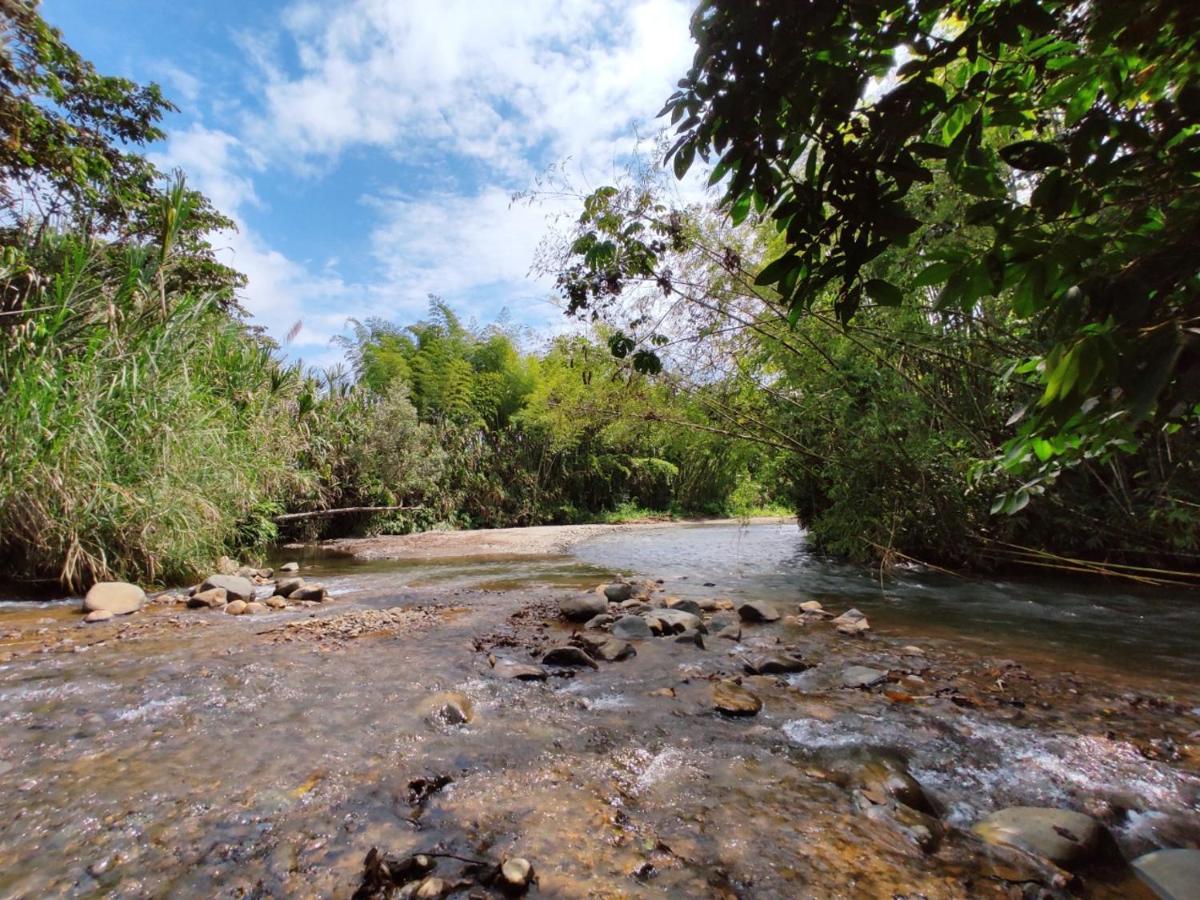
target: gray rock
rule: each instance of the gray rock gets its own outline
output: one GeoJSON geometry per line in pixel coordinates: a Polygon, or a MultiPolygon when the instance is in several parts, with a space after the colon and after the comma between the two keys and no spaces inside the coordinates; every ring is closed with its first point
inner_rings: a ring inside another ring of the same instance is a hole
{"type": "Polygon", "coordinates": [[[654,637],[649,625],[645,619],[639,616],[627,615],[619,619],[613,624],[611,632],[614,638],[626,640],[644,640],[654,637]]]}
{"type": "Polygon", "coordinates": [[[584,594],[563,599],[559,605],[560,611],[565,618],[572,621],[585,622],[608,611],[608,603],[604,597],[594,594],[584,594]]]}
{"type": "Polygon", "coordinates": [[[553,648],[546,653],[541,660],[544,665],[572,668],[598,668],[596,662],[584,651],[577,647],[567,645],[553,648]]]}
{"type": "Polygon", "coordinates": [[[227,592],[221,588],[214,588],[206,591],[199,591],[188,598],[188,608],[219,608],[225,606],[228,601],[227,592]]]}
{"type": "Polygon", "coordinates": [[[115,614],[111,610],[99,609],[88,613],[84,618],[84,623],[93,624],[108,621],[114,618],[115,614]]]}
{"type": "Polygon", "coordinates": [[[844,687],[853,688],[867,688],[882,682],[887,676],[887,671],[863,666],[849,666],[842,670],[842,683],[844,687]]]}
{"type": "Polygon", "coordinates": [[[972,830],[985,841],[992,844],[1013,846],[1041,856],[1066,869],[1086,862],[1096,854],[1104,836],[1104,828],[1099,822],[1084,814],[1063,809],[1031,807],[1010,807],[993,813],[975,825],[972,830]]]}
{"type": "Polygon", "coordinates": [[[703,637],[700,631],[693,629],[689,629],[677,634],[674,639],[676,643],[683,643],[693,645],[701,649],[705,649],[703,637]]]}
{"type": "Polygon", "coordinates": [[[293,561],[292,562],[288,562],[281,565],[278,571],[284,574],[293,574],[299,572],[300,568],[299,564],[293,561]]]}
{"type": "Polygon", "coordinates": [[[249,601],[255,597],[255,589],[253,585],[248,579],[237,575],[215,574],[209,576],[200,586],[199,591],[206,591],[216,588],[224,589],[229,600],[240,600],[249,601]]]}
{"type": "Polygon", "coordinates": [[[146,595],[138,585],[122,582],[100,582],[91,587],[84,599],[82,608],[84,612],[108,611],[116,615],[126,615],[140,610],[145,603],[146,595]]]}
{"type": "Polygon", "coordinates": [[[658,609],[647,616],[647,620],[652,617],[663,623],[663,629],[665,633],[678,634],[688,631],[695,631],[702,632],[706,630],[699,615],[678,609],[658,609]]]}
{"type": "Polygon", "coordinates": [[[294,590],[289,596],[289,599],[295,601],[301,601],[322,602],[327,599],[328,595],[327,591],[322,584],[306,584],[294,590]]]}
{"type": "Polygon", "coordinates": [[[606,613],[594,617],[586,622],[584,628],[590,630],[607,630],[617,619],[613,616],[606,613]]]}
{"type": "Polygon", "coordinates": [[[778,620],[781,616],[777,609],[771,604],[764,601],[747,601],[737,607],[738,615],[743,622],[773,622],[778,620]]]}
{"type": "Polygon", "coordinates": [[[305,583],[303,578],[298,577],[285,577],[278,579],[275,585],[274,594],[283,597],[287,597],[294,593],[299,588],[303,587],[305,583]]]}
{"type": "Polygon", "coordinates": [[[746,662],[745,667],[750,674],[780,674],[800,672],[812,667],[798,657],[787,653],[773,653],[755,656],[746,662]]]}
{"type": "Polygon", "coordinates": [[[712,685],[712,699],[714,707],[719,711],[729,715],[740,716],[753,716],[762,710],[762,702],[755,694],[731,681],[718,681],[712,685]]]}
{"type": "Polygon", "coordinates": [[[1132,864],[1139,877],[1147,884],[1164,900],[1200,900],[1200,849],[1165,849],[1152,852],[1139,857],[1132,864]]]}
{"type": "Polygon", "coordinates": [[[240,616],[246,613],[248,605],[245,601],[239,599],[231,602],[225,607],[225,612],[230,615],[240,616]]]}
{"type": "Polygon", "coordinates": [[[694,600],[688,599],[672,598],[664,602],[666,607],[672,610],[676,610],[692,614],[698,617],[703,614],[704,608],[694,600]]]}
{"type": "Polygon", "coordinates": [[[633,586],[625,583],[614,583],[605,586],[603,590],[605,598],[609,601],[619,603],[629,600],[633,595],[633,586]]]}
{"type": "Polygon", "coordinates": [[[636,655],[636,650],[629,641],[610,639],[596,649],[596,654],[599,658],[609,662],[621,661],[636,655]]]}
{"type": "Polygon", "coordinates": [[[735,642],[740,642],[742,638],[742,631],[740,625],[731,625],[722,629],[716,633],[715,638],[729,640],[735,642]]]}
{"type": "Polygon", "coordinates": [[[545,680],[549,674],[541,666],[518,663],[511,660],[501,659],[496,661],[494,671],[498,676],[523,681],[538,681],[545,680]]]}

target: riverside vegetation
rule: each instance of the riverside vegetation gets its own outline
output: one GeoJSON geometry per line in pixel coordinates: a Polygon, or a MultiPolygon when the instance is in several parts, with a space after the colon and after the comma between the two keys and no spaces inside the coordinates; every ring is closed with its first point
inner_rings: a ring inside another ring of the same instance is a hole
{"type": "Polygon", "coordinates": [[[793,11],[702,3],[693,24],[704,52],[666,109],[680,130],[668,156],[680,176],[703,156],[724,196],[711,206],[671,207],[656,169],[582,197],[578,223],[548,240],[537,266],[556,278],[568,313],[591,320],[591,331],[532,350],[504,323],[469,327],[436,298],[420,323],[361,322],[345,345],[350,368],[306,372],[248,320],[237,300],[242,277],[216,261],[208,236],[231,225],[177,174],[165,179],[141,153],[171,105],[157,89],[97,74],[22,0],[5,0],[2,309],[0,313],[0,550],[8,575],[80,588],[113,575],[167,584],[197,577],[222,553],[250,554],[287,535],[587,521],[655,511],[741,515],[768,504],[797,513],[820,548],[859,560],[915,559],[962,568],[1024,563],[1153,578],[1152,569],[1192,570],[1200,547],[1195,360],[1197,92],[1195,30],[1174,3],[1131,19],[1071,2],[1004,2],[986,15],[956,3],[868,4],[812,21],[793,11]],[[898,45],[909,46],[909,61],[892,75],[898,45]]]}

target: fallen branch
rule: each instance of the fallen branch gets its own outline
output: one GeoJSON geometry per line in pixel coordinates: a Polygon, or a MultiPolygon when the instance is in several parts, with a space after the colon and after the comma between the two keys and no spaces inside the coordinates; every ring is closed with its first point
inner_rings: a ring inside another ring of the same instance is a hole
{"type": "Polygon", "coordinates": [[[279,523],[307,518],[325,517],[343,514],[383,512],[406,510],[416,510],[423,509],[423,506],[412,506],[399,505],[395,506],[376,506],[352,507],[284,514],[273,517],[274,522],[279,523]]]}

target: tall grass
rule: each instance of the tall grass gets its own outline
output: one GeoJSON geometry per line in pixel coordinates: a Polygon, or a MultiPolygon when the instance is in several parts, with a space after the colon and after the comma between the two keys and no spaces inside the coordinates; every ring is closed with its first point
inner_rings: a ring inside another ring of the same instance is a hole
{"type": "Polygon", "coordinates": [[[11,576],[56,579],[72,589],[117,576],[149,582],[174,582],[193,577],[247,533],[271,529],[262,514],[289,478],[295,478],[288,449],[295,418],[285,413],[296,373],[281,368],[266,346],[223,309],[218,294],[161,294],[163,281],[153,253],[90,243],[72,236],[49,235],[22,253],[6,251],[0,282],[7,296],[19,291],[24,300],[18,314],[0,317],[0,558],[11,576]]]}

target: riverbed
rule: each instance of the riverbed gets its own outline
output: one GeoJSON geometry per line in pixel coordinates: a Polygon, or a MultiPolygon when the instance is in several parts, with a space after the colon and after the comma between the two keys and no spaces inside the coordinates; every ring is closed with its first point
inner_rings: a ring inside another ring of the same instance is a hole
{"type": "Polygon", "coordinates": [[[412,550],[413,542],[344,544],[299,556],[304,577],[324,582],[333,596],[322,605],[242,618],[162,602],[107,624],[82,626],[76,603],[8,604],[0,613],[0,774],[0,897],[107,896],[349,897],[362,885],[366,853],[432,853],[455,896],[489,896],[481,864],[519,855],[534,865],[533,897],[1008,897],[1034,886],[1051,897],[1082,889],[1097,897],[1152,897],[1118,862],[1155,848],[1196,846],[1200,837],[1200,694],[1195,689],[1200,642],[1195,595],[1137,592],[1103,583],[965,580],[914,569],[887,577],[813,556],[794,523],[759,523],[548,531],[531,550],[492,533],[412,550]],[[661,637],[637,642],[634,657],[583,669],[552,668],[544,682],[505,677],[583,630],[560,616],[557,603],[620,577],[646,584],[647,597],[770,601],[785,614],[778,622],[744,625],[740,641],[707,637],[703,648],[661,637]],[[978,841],[969,827],[992,810],[1013,805],[1061,806],[1088,812],[1109,828],[1118,852],[1079,883],[978,841]],[[870,800],[879,766],[899,767],[921,785],[936,834],[930,838],[870,800]],[[734,678],[762,700],[758,715],[732,718],[713,710],[713,685],[734,678]],[[798,615],[813,600],[835,613],[858,607],[873,626],[862,637],[839,634],[826,618],[798,615]],[[766,652],[800,657],[807,668],[795,673],[748,675],[746,663],[766,652]],[[852,665],[887,674],[877,684],[848,688],[844,675],[852,665]]]}

